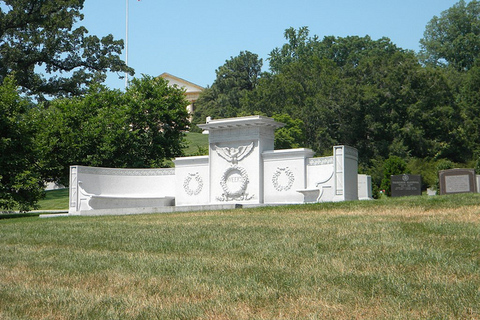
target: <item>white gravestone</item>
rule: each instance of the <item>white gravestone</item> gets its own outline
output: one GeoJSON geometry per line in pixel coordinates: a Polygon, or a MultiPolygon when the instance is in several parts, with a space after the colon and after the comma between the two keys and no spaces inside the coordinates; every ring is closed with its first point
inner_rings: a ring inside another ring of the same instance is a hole
{"type": "Polygon", "coordinates": [[[443,195],[445,194],[477,192],[476,174],[474,169],[451,169],[447,170],[443,170],[439,171],[439,176],[440,194],[443,195]]]}

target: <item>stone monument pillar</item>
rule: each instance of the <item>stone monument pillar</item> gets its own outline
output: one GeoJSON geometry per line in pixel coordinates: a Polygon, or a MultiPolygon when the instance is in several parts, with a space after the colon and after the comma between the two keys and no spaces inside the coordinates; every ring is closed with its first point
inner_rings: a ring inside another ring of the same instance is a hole
{"type": "Polygon", "coordinates": [[[261,116],[250,116],[236,118],[213,120],[198,126],[204,130],[209,130],[209,177],[210,203],[248,203],[255,204],[264,203],[264,196],[263,165],[262,152],[274,150],[274,130],[284,125],[270,118],[261,116]]]}

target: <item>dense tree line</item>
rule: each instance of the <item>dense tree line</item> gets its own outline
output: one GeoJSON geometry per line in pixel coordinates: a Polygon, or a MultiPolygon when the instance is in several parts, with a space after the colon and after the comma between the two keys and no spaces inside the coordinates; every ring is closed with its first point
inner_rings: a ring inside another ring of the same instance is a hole
{"type": "MultiPolygon", "coordinates": [[[[471,1],[467,4],[463,0],[430,21],[426,28],[419,53],[399,48],[387,38],[374,40],[367,36],[325,37],[310,36],[308,27],[285,30],[286,44],[272,50],[268,59],[270,71],[249,73],[245,70],[261,70],[262,60],[248,50],[229,60],[217,70],[217,77],[211,87],[207,88],[198,101],[194,122],[199,124],[208,116],[216,117],[261,114],[272,116],[288,116],[299,125],[294,127],[299,133],[283,147],[299,145],[311,148],[319,155],[328,155],[333,144],[344,144],[356,147],[359,151],[361,169],[374,175],[374,180],[378,186],[382,178],[381,168],[388,157],[399,157],[414,166],[413,170],[435,170],[439,160],[446,159],[460,165],[474,165],[480,154],[480,1],[471,1]]],[[[432,186],[432,180],[425,183],[432,186]]]]}

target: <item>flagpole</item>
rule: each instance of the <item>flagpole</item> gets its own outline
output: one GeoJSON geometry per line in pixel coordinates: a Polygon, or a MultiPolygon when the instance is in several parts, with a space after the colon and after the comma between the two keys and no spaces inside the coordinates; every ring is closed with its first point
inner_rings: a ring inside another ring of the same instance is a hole
{"type": "MultiPolygon", "coordinates": [[[[129,12],[129,2],[130,1],[126,0],[126,28],[125,47],[125,63],[128,67],[128,34],[129,28],[128,24],[129,12]]],[[[127,89],[128,85],[128,72],[125,72],[125,89],[127,89]]]]}

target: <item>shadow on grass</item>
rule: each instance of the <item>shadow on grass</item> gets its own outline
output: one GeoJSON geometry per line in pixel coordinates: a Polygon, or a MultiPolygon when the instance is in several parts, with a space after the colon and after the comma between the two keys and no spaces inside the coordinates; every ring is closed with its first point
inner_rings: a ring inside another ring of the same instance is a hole
{"type": "Polygon", "coordinates": [[[32,217],[38,217],[40,213],[36,212],[28,212],[26,213],[0,213],[0,220],[7,219],[21,218],[32,217]]]}

